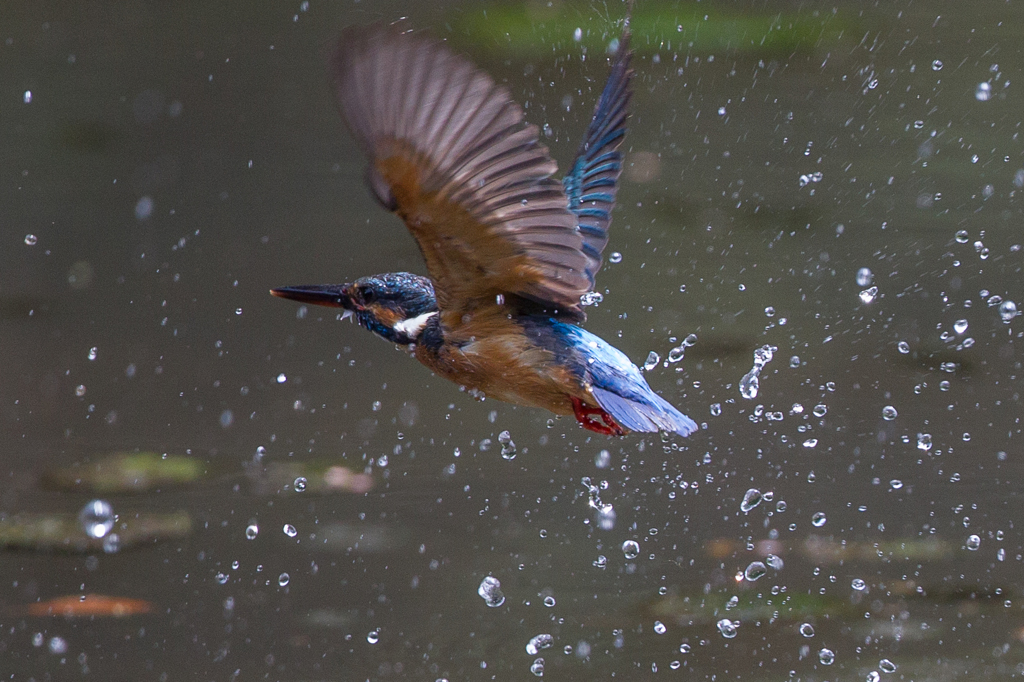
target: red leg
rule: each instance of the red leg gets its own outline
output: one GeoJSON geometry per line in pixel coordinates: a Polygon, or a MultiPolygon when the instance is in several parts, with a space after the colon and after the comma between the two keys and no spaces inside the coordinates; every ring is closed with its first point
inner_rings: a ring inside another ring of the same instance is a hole
{"type": "Polygon", "coordinates": [[[599,407],[592,407],[576,397],[571,397],[575,416],[580,424],[587,429],[605,435],[622,436],[627,432],[619,425],[614,420],[608,413],[599,407]],[[592,417],[597,416],[601,421],[592,417]]]}

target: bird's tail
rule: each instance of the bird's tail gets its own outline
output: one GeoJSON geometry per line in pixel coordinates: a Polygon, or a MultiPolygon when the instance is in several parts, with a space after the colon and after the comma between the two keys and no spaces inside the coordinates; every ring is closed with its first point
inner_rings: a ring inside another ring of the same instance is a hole
{"type": "Polygon", "coordinates": [[[688,436],[697,430],[697,424],[655,393],[651,392],[643,402],[627,398],[607,390],[592,386],[591,391],[601,408],[613,417],[618,424],[631,431],[644,432],[652,432],[663,431],[675,433],[681,436],[688,436]]]}

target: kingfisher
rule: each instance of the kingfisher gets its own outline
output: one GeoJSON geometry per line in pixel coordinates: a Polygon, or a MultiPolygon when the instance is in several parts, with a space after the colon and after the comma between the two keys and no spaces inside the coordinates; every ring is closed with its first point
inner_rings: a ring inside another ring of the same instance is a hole
{"type": "Polygon", "coordinates": [[[625,136],[632,82],[629,18],[627,14],[608,78],[571,169],[561,182],[553,178],[557,165],[509,91],[445,44],[395,23],[345,28],[331,55],[330,67],[341,116],[368,159],[366,182],[376,201],[402,219],[419,246],[430,277],[402,272],[377,274],[341,284],[294,286],[271,289],[273,296],[342,309],[341,316],[404,348],[429,369],[477,395],[575,417],[584,428],[605,435],[664,431],[688,437],[698,425],[651,389],[638,367],[620,350],[581,327],[602,259],[624,159],[619,148],[625,136]]]}

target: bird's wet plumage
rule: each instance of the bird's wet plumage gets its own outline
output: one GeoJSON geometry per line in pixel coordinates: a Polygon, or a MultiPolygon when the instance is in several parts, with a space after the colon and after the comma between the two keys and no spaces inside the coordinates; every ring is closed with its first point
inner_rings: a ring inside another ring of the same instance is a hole
{"type": "Polygon", "coordinates": [[[508,91],[465,59],[429,37],[390,26],[353,27],[343,32],[331,62],[340,112],[369,159],[367,182],[380,204],[400,215],[419,245],[431,278],[396,272],[366,277],[347,284],[281,288],[272,293],[305,302],[341,307],[362,326],[395,343],[409,344],[418,360],[443,377],[497,399],[574,415],[589,430],[616,435],[663,430],[689,436],[697,425],[650,389],[640,372],[620,350],[574,324],[585,320],[581,297],[592,290],[605,245],[622,165],[621,145],[631,96],[628,19],[611,72],[573,166],[561,183],[551,177],[558,168],[508,91]]]}

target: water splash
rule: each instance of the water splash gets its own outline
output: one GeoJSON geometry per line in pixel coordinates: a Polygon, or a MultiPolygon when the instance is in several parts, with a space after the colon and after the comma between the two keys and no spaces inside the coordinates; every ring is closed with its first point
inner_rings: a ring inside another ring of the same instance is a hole
{"type": "Polygon", "coordinates": [[[739,385],[739,389],[743,398],[748,399],[753,399],[757,397],[759,389],[759,375],[761,371],[772,359],[778,348],[767,344],[754,351],[754,363],[752,369],[741,378],[739,385]]]}

